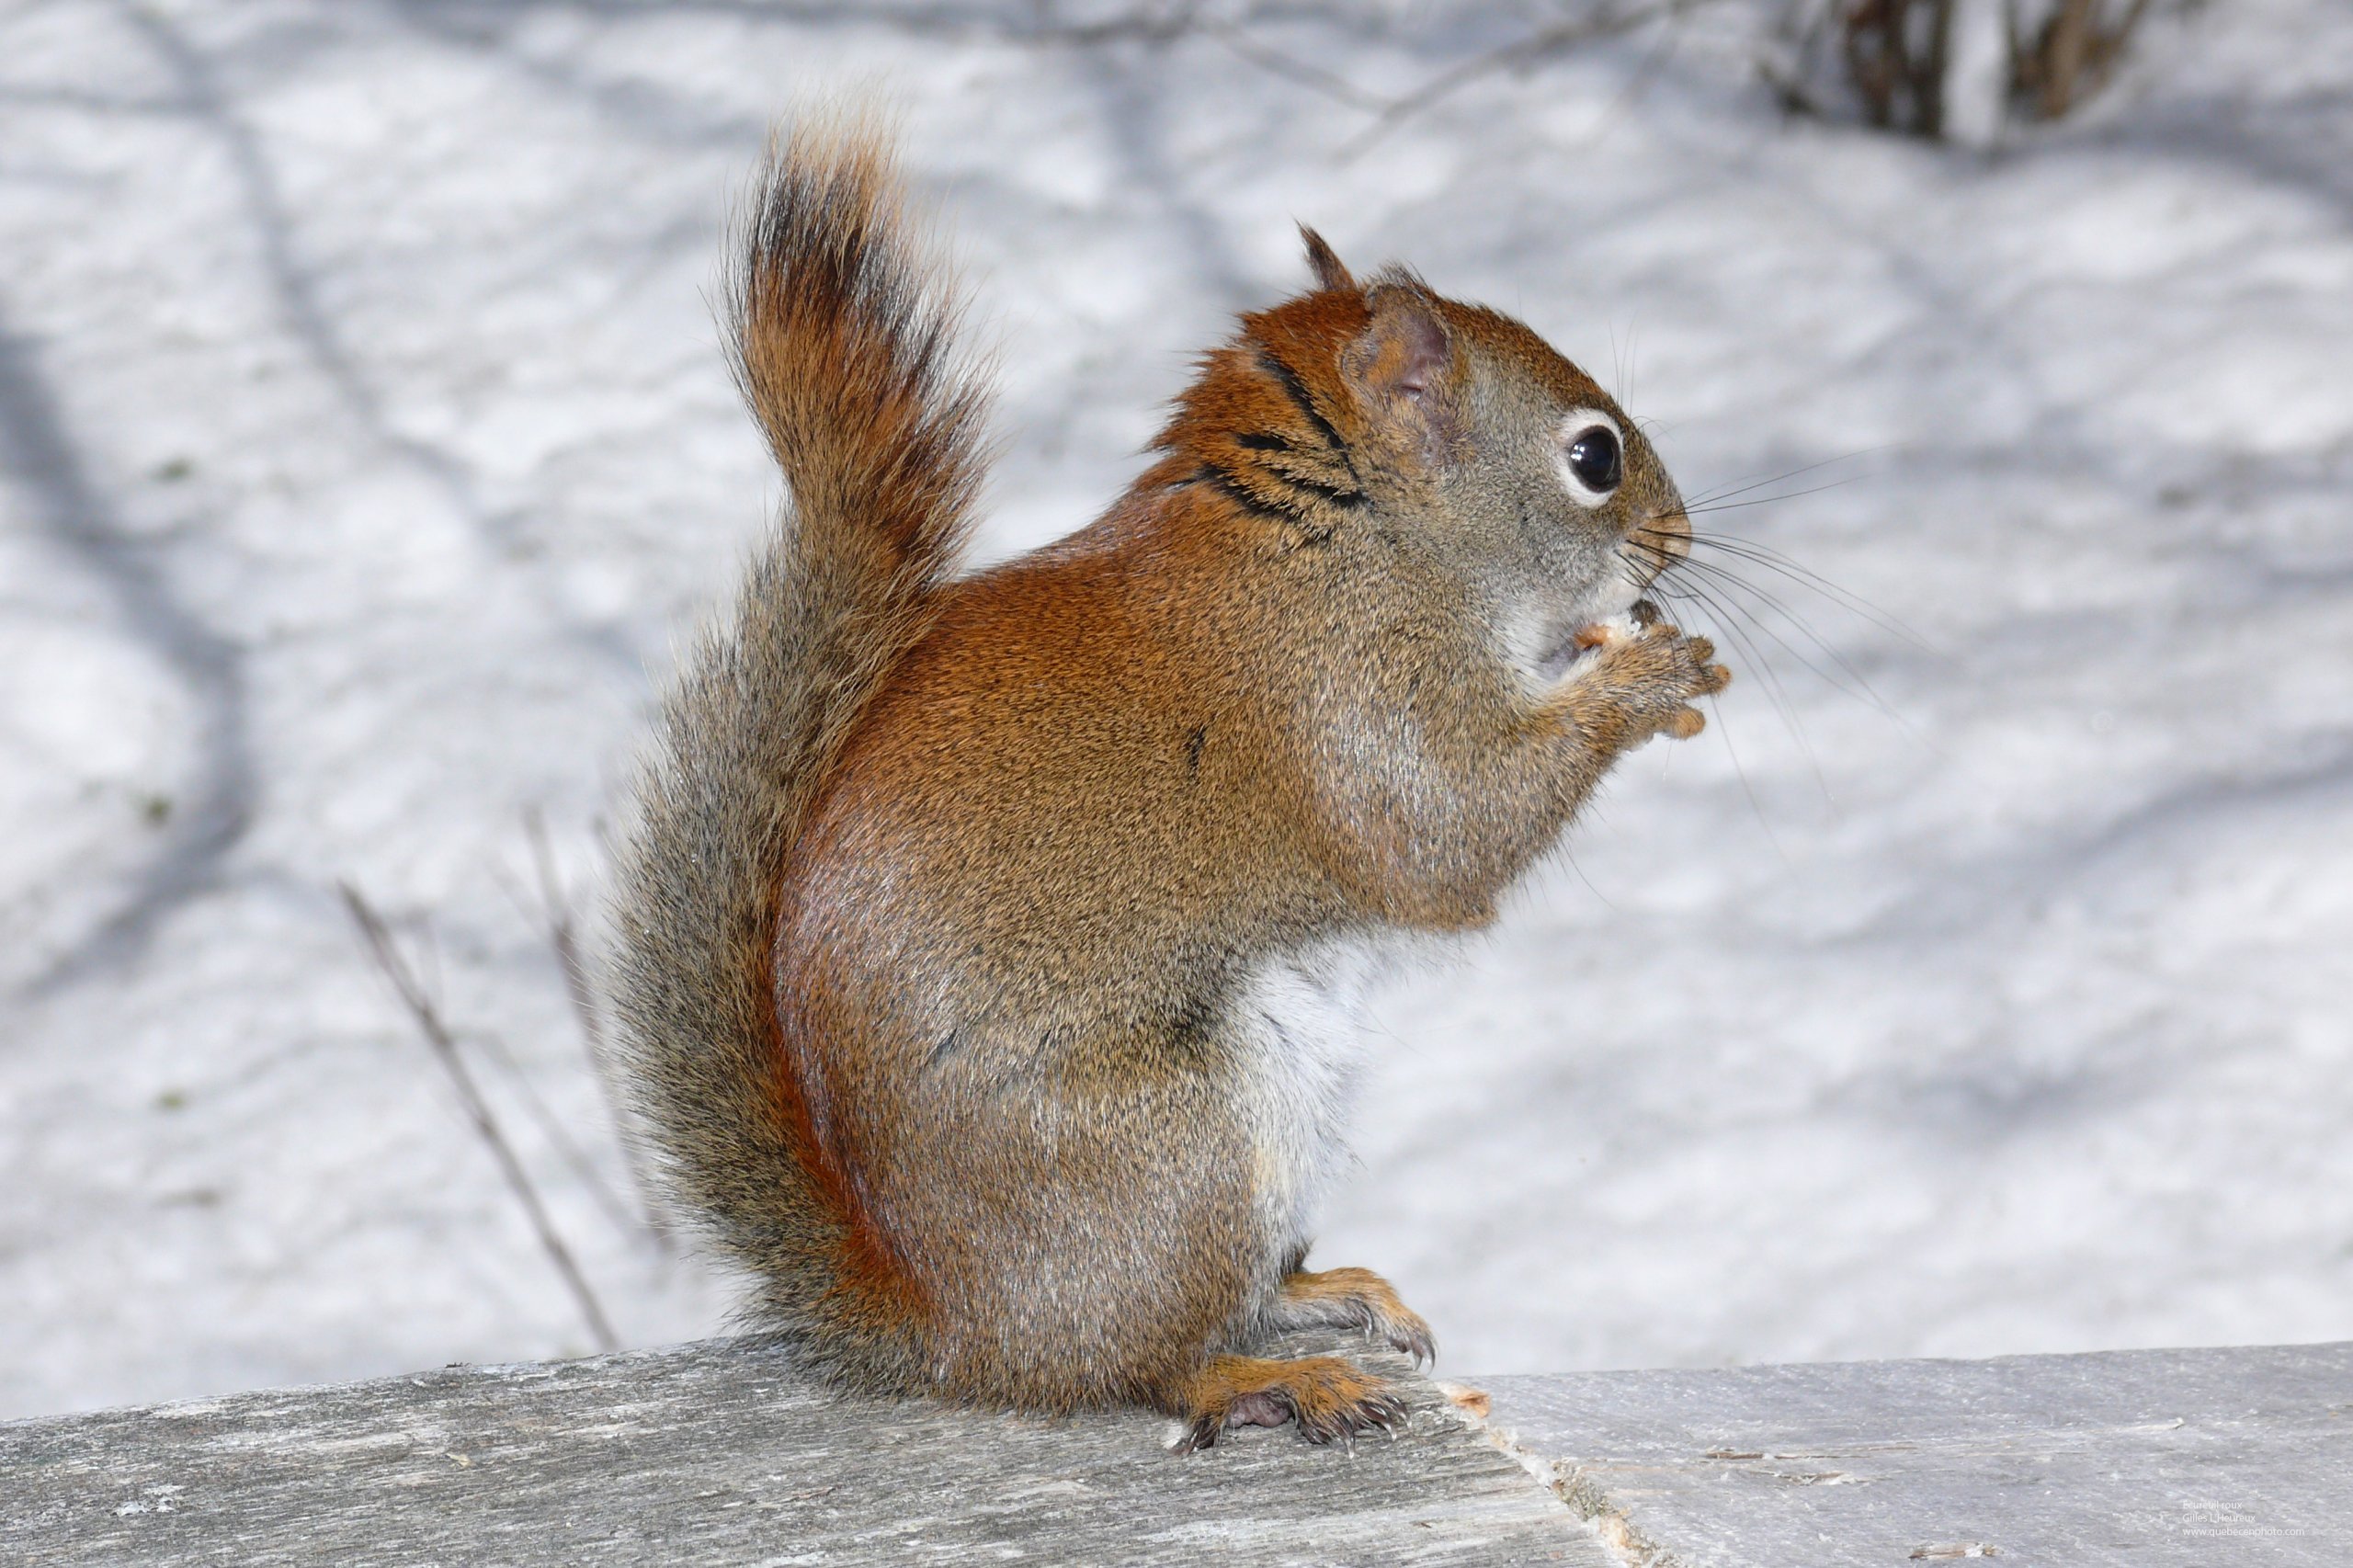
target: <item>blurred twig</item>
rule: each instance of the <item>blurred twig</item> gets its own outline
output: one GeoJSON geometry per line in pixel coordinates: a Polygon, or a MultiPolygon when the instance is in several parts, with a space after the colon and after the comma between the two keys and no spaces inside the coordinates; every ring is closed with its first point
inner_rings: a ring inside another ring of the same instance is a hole
{"type": "MultiPolygon", "coordinates": [[[[469,1030],[468,1037],[499,1064],[544,1135],[616,1226],[625,1236],[653,1231],[653,1227],[621,1199],[584,1150],[572,1139],[562,1121],[541,1097],[522,1067],[497,1035],[485,1030],[469,1030]]],[[[667,1243],[656,1231],[655,1239],[667,1243]]]]}
{"type": "Polygon", "coordinates": [[[532,806],[524,812],[524,826],[532,849],[540,915],[564,977],[568,997],[607,1109],[609,1124],[627,1166],[645,1229],[665,1251],[671,1246],[666,1208],[644,1172],[631,1131],[632,1122],[618,1084],[616,1069],[597,999],[578,940],[575,905],[561,881],[543,813],[532,806]]]}
{"type": "Polygon", "coordinates": [[[1175,0],[1171,5],[1147,5],[1131,12],[1086,22],[1064,22],[1053,17],[1053,6],[1040,6],[1038,21],[1026,34],[1034,40],[1090,46],[1132,40],[1149,43],[1165,43],[1187,34],[1195,28],[1203,0],[1175,0]]]}
{"type": "Polygon", "coordinates": [[[1400,124],[1475,80],[1502,72],[1520,74],[1573,45],[1622,34],[1652,21],[1678,17],[1698,0],[1655,0],[1620,10],[1607,8],[1561,22],[1454,65],[1382,108],[1370,125],[1341,147],[1339,159],[1350,161],[1400,124]]]}
{"type": "Polygon", "coordinates": [[[1275,49],[1253,38],[1238,24],[1219,20],[1201,22],[1199,29],[1249,62],[1349,108],[1378,113],[1387,111],[1392,100],[1362,88],[1334,73],[1275,49]]]}
{"type": "Polygon", "coordinates": [[[2057,120],[2104,85],[2121,60],[2131,38],[2148,9],[2148,0],[2127,0],[2120,6],[2103,5],[2100,0],[2058,0],[2038,28],[2022,17],[2020,0],[2007,0],[2004,12],[2005,40],[2008,57],[2011,103],[2041,120],[2057,120]]]}
{"type": "MultiPolygon", "coordinates": [[[[1834,119],[1842,106],[1853,108],[1868,124],[1934,140],[1953,135],[1952,94],[1959,88],[1957,28],[1965,7],[1957,0],[1787,0],[1780,28],[1787,59],[1761,58],[1758,72],[1790,112],[1834,119]]],[[[2142,21],[2154,11],[2150,0],[2001,0],[2004,86],[1993,117],[2004,124],[2057,120],[2075,110],[2113,79],[2142,21]]]]}
{"type": "Polygon", "coordinates": [[[1340,104],[1372,115],[1371,121],[1340,146],[1336,155],[1339,162],[1351,162],[1400,125],[1480,78],[1504,72],[1523,73],[1573,45],[1625,33],[1653,21],[1678,17],[1705,0],[1649,0],[1620,9],[1605,8],[1583,13],[1448,67],[1405,95],[1390,97],[1371,92],[1324,68],[1267,45],[1236,23],[1212,18],[1196,18],[1191,29],[1216,40],[1243,60],[1340,104]]]}
{"type": "Polygon", "coordinates": [[[1847,8],[1840,37],[1847,76],[1861,101],[1867,119],[1876,128],[1897,130],[1935,141],[1945,132],[1947,77],[1950,67],[1955,0],[1860,0],[1847,8]]]}
{"type": "Polygon", "coordinates": [[[490,1150],[535,1230],[541,1245],[574,1299],[598,1348],[616,1349],[620,1343],[597,1298],[558,1233],[532,1183],[466,1065],[435,1003],[398,948],[386,923],[353,884],[340,881],[337,888],[375,963],[390,983],[448,1074],[478,1133],[490,1150]]]}

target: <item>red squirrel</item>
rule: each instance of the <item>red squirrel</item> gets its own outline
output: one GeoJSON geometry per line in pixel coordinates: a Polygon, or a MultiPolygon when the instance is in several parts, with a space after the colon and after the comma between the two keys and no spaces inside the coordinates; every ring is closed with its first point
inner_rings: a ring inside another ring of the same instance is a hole
{"type": "Polygon", "coordinates": [[[687,657],[642,782],[616,887],[614,979],[641,1115],[684,1200],[756,1282],[759,1316],[835,1387],[1052,1412],[1139,1403],[1181,1417],[1187,1450],[1234,1426],[1289,1422],[1319,1443],[1401,1419],[1395,1390],[1345,1356],[1255,1356],[1280,1330],[1348,1326],[1426,1359],[1432,1335],[1383,1278],[1365,1269],[1303,1270],[1318,1193],[1337,1163],[1355,1066],[1354,988],[1400,938],[1488,926],[1500,894],[1553,844],[1615,758],[1653,736],[1698,733],[1697,700],[1727,684],[1709,642],[1663,623],[1639,596],[1689,544],[1683,502],[1646,438],[1597,384],[1514,318],[1443,297],[1394,266],[1359,282],[1315,233],[1302,229],[1314,288],[1255,314],[1201,360],[1135,483],[1094,524],[1025,556],[966,574],[958,566],[984,471],[986,385],[955,345],[959,301],[908,219],[887,135],[856,119],[802,125],[773,149],[734,235],[722,301],[737,379],[790,491],[726,619],[687,657]]]}

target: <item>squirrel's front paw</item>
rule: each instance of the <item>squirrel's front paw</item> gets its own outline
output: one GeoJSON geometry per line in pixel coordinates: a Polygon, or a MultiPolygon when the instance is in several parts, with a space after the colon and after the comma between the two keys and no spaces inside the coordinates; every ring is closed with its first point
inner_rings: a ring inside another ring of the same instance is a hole
{"type": "Polygon", "coordinates": [[[1659,619],[1655,608],[1644,600],[1623,623],[1598,623],[1580,634],[1579,640],[1592,650],[1572,668],[1571,681],[1584,689],[1578,695],[1600,700],[1618,722],[1620,746],[1631,748],[1661,732],[1679,740],[1698,734],[1704,727],[1705,718],[1691,702],[1723,690],[1732,677],[1727,667],[1712,662],[1715,650],[1710,639],[1689,635],[1659,619]]]}
{"type": "Polygon", "coordinates": [[[1434,1337],[1425,1319],[1404,1304],[1392,1284],[1369,1269],[1352,1267],[1313,1272],[1293,1272],[1284,1279],[1269,1309],[1268,1322],[1282,1328],[1325,1326],[1353,1327],[1413,1357],[1416,1365],[1435,1359],[1434,1337]]]}

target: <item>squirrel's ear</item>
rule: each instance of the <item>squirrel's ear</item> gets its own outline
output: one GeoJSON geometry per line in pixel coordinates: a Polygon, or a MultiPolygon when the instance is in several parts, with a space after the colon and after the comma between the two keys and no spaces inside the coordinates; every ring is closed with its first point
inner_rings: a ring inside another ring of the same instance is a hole
{"type": "Polygon", "coordinates": [[[1395,422],[1419,446],[1424,459],[1434,466],[1444,461],[1456,444],[1459,412],[1454,395],[1455,345],[1436,303],[1419,288],[1382,286],[1371,291],[1371,321],[1341,355],[1341,369],[1351,387],[1377,418],[1395,422]]]}
{"type": "Polygon", "coordinates": [[[1306,261],[1321,290],[1354,290],[1357,287],[1355,279],[1325,240],[1311,227],[1302,223],[1298,226],[1305,249],[1306,261]]]}
{"type": "Polygon", "coordinates": [[[1444,323],[1429,301],[1417,290],[1383,288],[1375,293],[1370,323],[1343,354],[1343,368],[1358,389],[1379,403],[1420,403],[1442,390],[1453,360],[1453,346],[1444,323]]]}

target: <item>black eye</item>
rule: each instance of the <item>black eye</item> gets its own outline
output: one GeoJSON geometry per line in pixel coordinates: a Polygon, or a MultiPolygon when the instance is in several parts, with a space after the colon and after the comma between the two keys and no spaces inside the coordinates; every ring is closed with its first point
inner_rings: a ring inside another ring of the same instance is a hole
{"type": "Polygon", "coordinates": [[[1586,428],[1574,437],[1566,451],[1566,463],[1575,480],[1591,491],[1607,494],[1618,487],[1621,475],[1621,456],[1619,439],[1608,427],[1597,425],[1586,428]]]}

